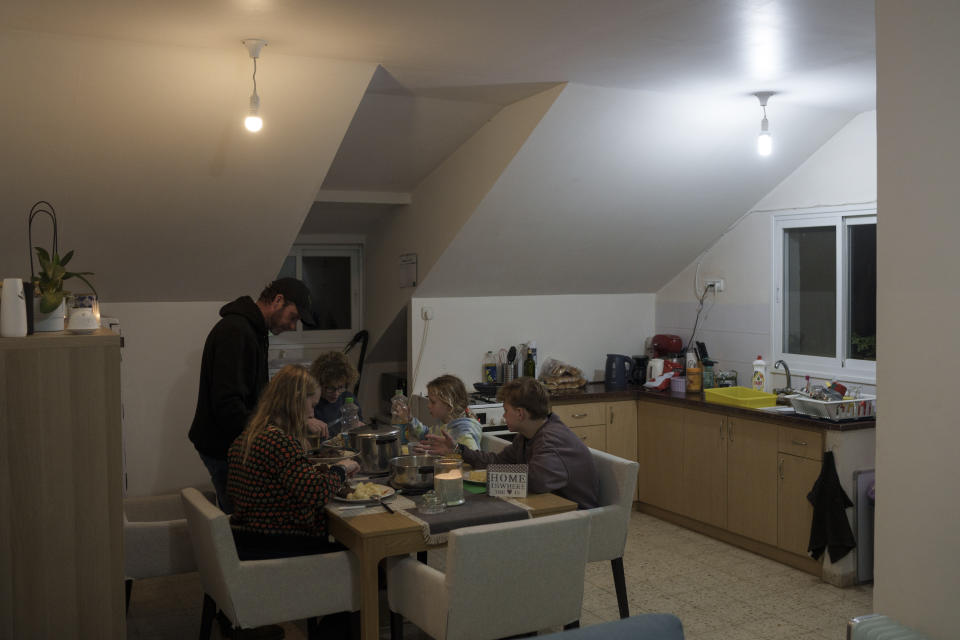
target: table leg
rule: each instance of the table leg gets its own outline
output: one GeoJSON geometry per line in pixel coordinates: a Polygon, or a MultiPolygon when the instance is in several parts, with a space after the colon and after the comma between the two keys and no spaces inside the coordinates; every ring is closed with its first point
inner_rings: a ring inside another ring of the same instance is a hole
{"type": "Polygon", "coordinates": [[[361,640],[377,640],[379,636],[379,597],[378,570],[379,558],[374,554],[364,553],[358,554],[361,564],[361,640]]]}

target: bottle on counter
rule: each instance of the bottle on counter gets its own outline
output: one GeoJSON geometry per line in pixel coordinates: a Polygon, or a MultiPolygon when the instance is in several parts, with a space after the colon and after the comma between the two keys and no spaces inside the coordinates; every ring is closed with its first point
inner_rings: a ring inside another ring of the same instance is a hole
{"type": "Polygon", "coordinates": [[[341,431],[347,431],[355,427],[360,425],[359,414],[359,408],[355,403],[353,397],[346,397],[343,405],[341,408],[341,431]]]}
{"type": "Polygon", "coordinates": [[[696,366],[690,367],[689,365],[686,370],[686,392],[698,392],[702,391],[702,369],[696,366]]]}
{"type": "Polygon", "coordinates": [[[536,377],[536,342],[530,342],[527,347],[527,351],[526,358],[523,364],[523,375],[526,377],[536,377]]]}
{"type": "Polygon", "coordinates": [[[703,389],[709,389],[714,387],[714,373],[712,364],[707,364],[708,361],[705,360],[703,364],[702,381],[702,385],[703,389]]]}
{"type": "Polygon", "coordinates": [[[483,367],[482,382],[488,384],[493,384],[497,383],[497,363],[493,351],[487,351],[483,360],[483,367]]]}
{"type": "Polygon", "coordinates": [[[761,355],[758,355],[756,360],[753,363],[752,387],[754,391],[766,392],[766,383],[767,373],[766,364],[761,355]]]}

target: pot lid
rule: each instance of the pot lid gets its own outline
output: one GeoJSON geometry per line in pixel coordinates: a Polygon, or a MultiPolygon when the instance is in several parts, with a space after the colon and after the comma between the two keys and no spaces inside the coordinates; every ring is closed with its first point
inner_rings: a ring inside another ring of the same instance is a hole
{"type": "Polygon", "coordinates": [[[384,424],[375,424],[362,425],[349,429],[347,433],[354,436],[361,437],[371,437],[378,438],[391,436],[398,436],[401,430],[396,426],[384,424]]]}

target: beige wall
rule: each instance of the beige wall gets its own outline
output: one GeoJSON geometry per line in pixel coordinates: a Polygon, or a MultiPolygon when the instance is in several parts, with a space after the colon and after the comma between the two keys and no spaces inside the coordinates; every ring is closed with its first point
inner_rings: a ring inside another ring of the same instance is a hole
{"type": "Polygon", "coordinates": [[[960,4],[947,0],[912,3],[882,0],[877,2],[879,232],[878,237],[878,383],[885,393],[878,420],[875,609],[938,639],[956,638],[960,629],[960,548],[960,463],[960,432],[955,404],[956,380],[954,375],[904,375],[903,363],[918,362],[918,339],[927,341],[937,363],[945,363],[948,373],[960,359],[960,341],[955,334],[960,308],[956,243],[960,235],[960,179],[960,130],[956,125],[956,107],[960,102],[960,85],[957,81],[957,31],[960,26],[960,4]]]}
{"type": "MultiPolygon", "coordinates": [[[[694,284],[697,262],[700,262],[700,286],[705,278],[724,278],[725,290],[714,298],[707,296],[706,320],[702,319],[696,334],[707,344],[711,356],[719,361],[719,368],[738,370],[740,384],[746,384],[754,357],[761,353],[768,361],[772,348],[771,328],[772,262],[772,219],[776,212],[820,206],[831,206],[876,202],[876,112],[866,112],[855,117],[788,177],[761,200],[698,258],[677,275],[657,293],[657,331],[678,334],[686,341],[690,335],[696,315],[694,284]]],[[[786,381],[778,373],[771,377],[775,386],[782,386],[786,381]]],[[[864,385],[866,391],[873,385],[864,385]]]]}
{"type": "Polygon", "coordinates": [[[391,322],[404,308],[414,292],[414,288],[400,288],[398,274],[398,262],[400,254],[413,253],[418,255],[419,280],[423,279],[509,163],[564,87],[558,86],[504,108],[422,182],[413,194],[413,203],[398,210],[385,225],[367,238],[365,312],[366,326],[371,334],[371,344],[375,345],[391,322]]]}

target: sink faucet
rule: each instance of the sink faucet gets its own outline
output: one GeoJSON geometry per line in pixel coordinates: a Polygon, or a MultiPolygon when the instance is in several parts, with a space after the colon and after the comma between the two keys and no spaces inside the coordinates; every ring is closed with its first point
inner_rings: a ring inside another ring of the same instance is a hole
{"type": "Polygon", "coordinates": [[[792,386],[791,375],[790,370],[787,364],[784,360],[780,359],[774,363],[774,369],[778,369],[781,365],[785,371],[786,379],[786,385],[785,390],[792,390],[792,386]]]}

